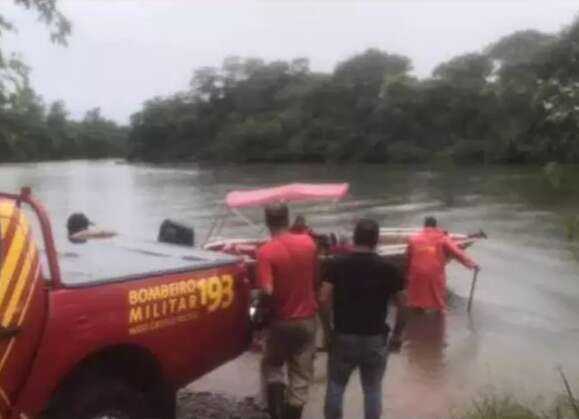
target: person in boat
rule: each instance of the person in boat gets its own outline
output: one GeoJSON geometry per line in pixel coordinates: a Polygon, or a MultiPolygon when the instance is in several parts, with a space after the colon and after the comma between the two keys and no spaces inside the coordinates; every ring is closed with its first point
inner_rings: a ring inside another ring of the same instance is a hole
{"type": "Polygon", "coordinates": [[[334,235],[332,242],[334,242],[330,248],[330,253],[333,255],[341,255],[348,254],[352,252],[354,248],[350,242],[349,244],[348,238],[344,235],[340,235],[337,237],[334,235]]]}
{"type": "Polygon", "coordinates": [[[305,216],[301,215],[297,215],[290,229],[291,232],[295,234],[308,234],[314,241],[318,247],[318,250],[322,253],[328,253],[331,248],[331,241],[329,236],[325,234],[319,234],[314,231],[307,223],[305,216]]]}
{"type": "Polygon", "coordinates": [[[305,233],[309,234],[313,234],[313,232],[307,224],[305,216],[301,215],[297,215],[294,220],[294,222],[289,230],[293,233],[301,234],[305,233]]]}
{"type": "Polygon", "coordinates": [[[469,269],[480,269],[479,265],[470,258],[451,238],[447,233],[438,228],[436,218],[429,216],[425,218],[423,231],[413,236],[409,240],[406,253],[407,263],[407,292],[408,306],[413,309],[446,312],[446,276],[445,267],[449,258],[453,258],[469,269]]]}
{"type": "Polygon", "coordinates": [[[99,239],[110,238],[116,236],[116,232],[90,227],[95,225],[88,218],[84,213],[74,213],[67,219],[67,232],[69,241],[73,243],[84,243],[92,239],[99,239]]]}
{"type": "Polygon", "coordinates": [[[271,235],[271,240],[258,249],[256,270],[258,286],[261,290],[261,298],[260,309],[268,308],[269,313],[267,325],[265,348],[262,361],[262,376],[265,381],[268,409],[271,419],[300,419],[307,400],[309,388],[313,375],[313,363],[315,351],[316,319],[318,308],[315,291],[318,274],[317,269],[318,262],[316,244],[308,234],[294,234],[289,231],[289,213],[287,205],[277,204],[265,207],[265,221],[271,235]],[[287,366],[288,386],[285,386],[284,366],[287,366]]]}
{"type": "Polygon", "coordinates": [[[379,419],[382,414],[382,383],[391,341],[395,347],[400,340],[405,318],[404,307],[404,278],[400,270],[379,256],[375,251],[379,236],[379,226],[374,220],[363,219],[357,222],[354,233],[354,247],[351,253],[337,257],[330,265],[322,284],[320,299],[322,310],[328,310],[332,305],[334,318],[334,330],[328,362],[327,385],[324,412],[326,419],[341,419],[344,393],[350,377],[354,369],[359,368],[364,396],[365,419],[379,419]],[[394,303],[398,309],[392,337],[386,321],[389,303],[394,303]]]}

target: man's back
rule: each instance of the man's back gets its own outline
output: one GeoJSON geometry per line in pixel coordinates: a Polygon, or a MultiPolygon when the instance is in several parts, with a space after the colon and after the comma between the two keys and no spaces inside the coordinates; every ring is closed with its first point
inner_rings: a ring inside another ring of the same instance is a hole
{"type": "Polygon", "coordinates": [[[390,298],[403,289],[403,278],[398,269],[383,260],[375,253],[367,252],[356,252],[338,257],[329,265],[328,280],[333,285],[334,301],[334,319],[336,332],[344,334],[367,335],[379,335],[384,333],[388,304],[390,298]]]}
{"type": "Polygon", "coordinates": [[[472,269],[476,265],[456,243],[443,231],[436,228],[425,228],[422,232],[410,238],[408,245],[409,271],[409,275],[428,276],[444,276],[445,268],[447,262],[451,257],[457,260],[465,266],[472,269]]]}
{"type": "Polygon", "coordinates": [[[408,287],[407,294],[409,306],[423,309],[446,310],[446,279],[445,268],[447,261],[451,256],[467,267],[471,269],[477,266],[449,236],[439,229],[432,227],[426,227],[422,232],[412,237],[409,242],[407,252],[408,264],[408,287]]]}
{"type": "Polygon", "coordinates": [[[390,340],[395,346],[399,345],[403,322],[402,312],[403,298],[402,292],[404,282],[401,273],[393,266],[387,263],[375,253],[379,238],[379,224],[373,219],[360,219],[356,224],[353,236],[354,247],[351,254],[335,258],[328,267],[328,275],[324,279],[320,294],[320,299],[324,311],[330,309],[333,302],[335,331],[329,353],[328,364],[328,381],[324,411],[325,419],[342,419],[344,393],[350,377],[355,369],[359,368],[364,396],[364,419],[379,419],[382,413],[382,382],[386,367],[388,347],[386,318],[390,298],[397,307],[396,322],[390,340]]]}
{"type": "Polygon", "coordinates": [[[425,230],[411,237],[408,244],[409,254],[409,270],[412,274],[437,275],[443,274],[446,261],[446,256],[444,246],[446,237],[442,231],[432,228],[426,228],[425,230]]]}
{"type": "Polygon", "coordinates": [[[314,315],[317,310],[317,305],[315,293],[315,275],[317,267],[317,251],[315,243],[308,234],[299,234],[284,232],[261,247],[258,251],[258,276],[262,287],[268,283],[273,286],[273,298],[276,311],[276,318],[284,320],[306,318],[314,315]]]}

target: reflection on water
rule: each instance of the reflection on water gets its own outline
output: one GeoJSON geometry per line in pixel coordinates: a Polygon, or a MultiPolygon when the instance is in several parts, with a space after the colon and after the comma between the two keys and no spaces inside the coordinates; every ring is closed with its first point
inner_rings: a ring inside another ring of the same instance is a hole
{"type": "MultiPolygon", "coordinates": [[[[407,383],[404,387],[404,397],[409,397],[415,399],[415,404],[408,407],[406,412],[413,417],[422,417],[434,414],[446,404],[447,390],[444,385],[448,380],[449,371],[446,371],[450,364],[446,360],[447,355],[446,328],[446,316],[439,313],[419,313],[414,311],[409,314],[407,328],[404,335],[404,342],[403,353],[405,357],[405,379],[407,383]]],[[[393,380],[390,375],[387,380],[393,380]]]]}
{"type": "MultiPolygon", "coordinates": [[[[472,317],[465,313],[471,274],[461,267],[451,263],[448,270],[448,282],[453,294],[447,317],[425,316],[410,322],[402,352],[391,357],[385,384],[385,406],[389,417],[444,417],[448,410],[468,403],[483,391],[510,392],[525,399],[558,393],[562,387],[555,369],[559,364],[579,389],[579,360],[576,349],[579,345],[579,265],[576,246],[567,240],[563,219],[579,212],[579,192],[572,190],[558,191],[549,188],[539,170],[531,168],[451,168],[439,169],[372,166],[288,165],[154,166],[117,164],[111,161],[91,162],[71,162],[10,165],[0,165],[0,190],[13,191],[28,184],[48,208],[60,247],[65,243],[65,219],[73,211],[82,211],[99,224],[117,230],[125,240],[154,240],[163,218],[173,218],[193,225],[198,239],[204,237],[212,220],[222,208],[223,198],[229,190],[293,182],[351,182],[350,197],[337,208],[323,203],[299,208],[316,229],[337,228],[350,229],[357,217],[364,216],[374,217],[385,227],[406,227],[418,225],[426,214],[433,214],[450,231],[473,232],[482,227],[489,236],[488,240],[477,243],[469,252],[482,266],[472,317]]],[[[358,418],[361,408],[359,387],[352,384],[346,399],[346,415],[358,418]]],[[[312,400],[321,404],[324,389],[321,385],[313,389],[312,400]]],[[[246,232],[242,223],[231,223],[228,228],[232,235],[246,232]]],[[[232,392],[253,391],[246,386],[231,389],[228,378],[219,382],[232,392]]],[[[250,218],[261,221],[261,211],[247,211],[250,218]]],[[[323,370],[321,357],[317,365],[323,370]]]]}
{"type": "Polygon", "coordinates": [[[424,313],[414,310],[409,313],[407,326],[404,335],[404,350],[410,369],[409,373],[420,378],[420,380],[439,381],[445,370],[446,324],[446,315],[439,312],[426,312],[424,313]]]}

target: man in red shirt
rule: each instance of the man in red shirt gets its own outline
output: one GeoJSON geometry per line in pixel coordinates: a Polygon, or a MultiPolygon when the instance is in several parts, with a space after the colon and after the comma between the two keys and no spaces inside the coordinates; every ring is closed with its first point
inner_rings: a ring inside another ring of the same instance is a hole
{"type": "Polygon", "coordinates": [[[265,350],[262,362],[262,372],[267,385],[268,410],[272,419],[300,419],[303,407],[307,401],[309,387],[313,374],[313,360],[315,352],[316,315],[318,307],[315,293],[318,265],[316,244],[308,234],[292,234],[289,230],[289,214],[287,206],[279,204],[265,207],[265,220],[272,237],[270,241],[262,246],[257,253],[257,281],[264,298],[269,301],[271,309],[271,319],[268,327],[265,350]],[[286,398],[285,376],[283,370],[284,365],[287,365],[288,376],[287,403],[286,398]]]}
{"type": "Polygon", "coordinates": [[[409,307],[425,310],[446,311],[446,278],[445,267],[448,259],[453,258],[469,269],[479,269],[479,265],[469,258],[445,232],[437,228],[437,220],[433,217],[426,217],[423,231],[411,237],[408,243],[407,252],[408,279],[407,288],[407,303],[409,307]]]}

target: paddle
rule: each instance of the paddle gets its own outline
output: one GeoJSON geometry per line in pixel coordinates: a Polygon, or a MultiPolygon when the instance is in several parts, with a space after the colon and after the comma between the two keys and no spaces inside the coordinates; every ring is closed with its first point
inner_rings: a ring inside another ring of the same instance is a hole
{"type": "Polygon", "coordinates": [[[475,269],[474,272],[472,281],[471,286],[469,298],[467,308],[467,312],[470,313],[471,311],[474,295],[474,294],[476,287],[478,277],[479,269],[475,269]]]}

